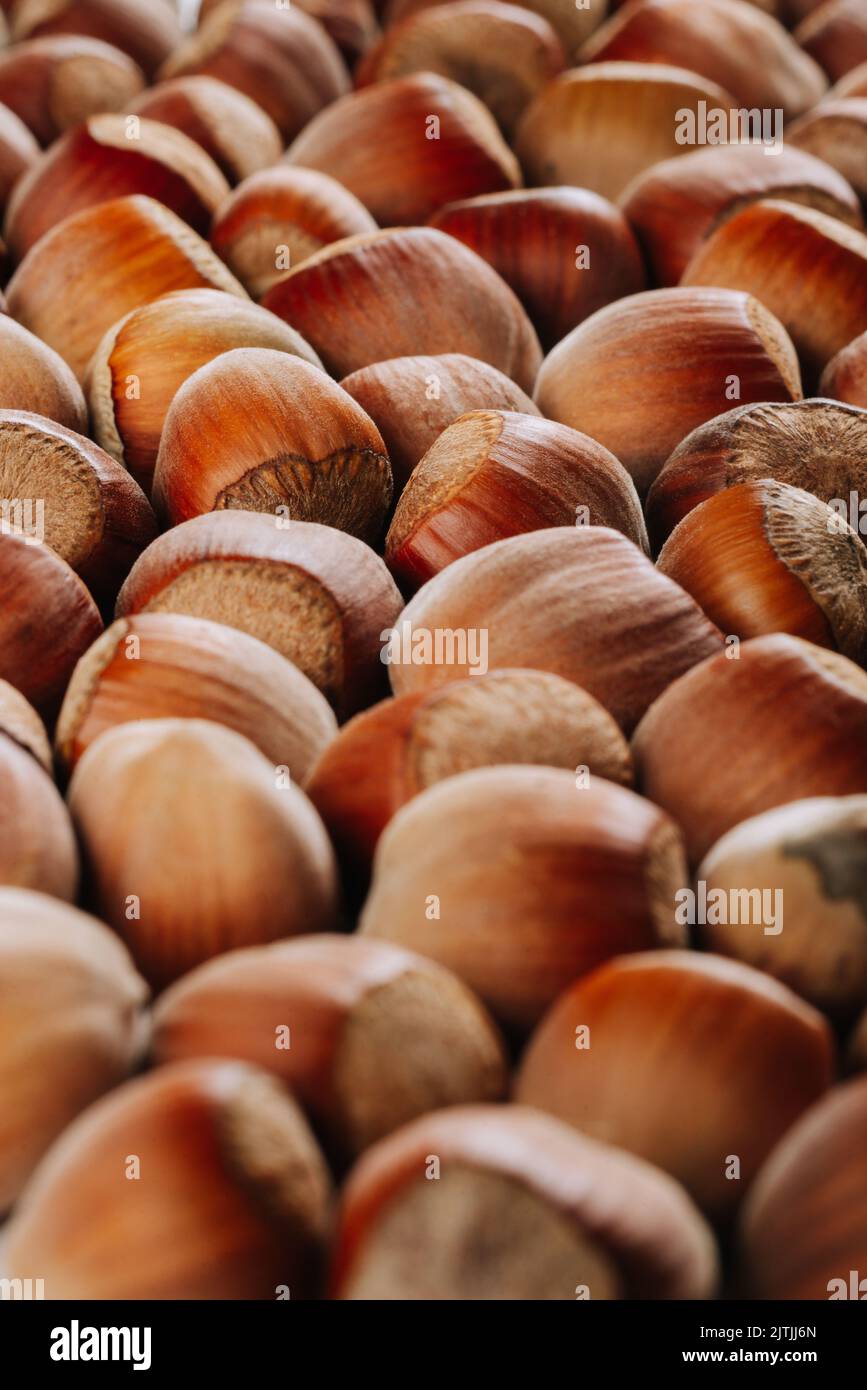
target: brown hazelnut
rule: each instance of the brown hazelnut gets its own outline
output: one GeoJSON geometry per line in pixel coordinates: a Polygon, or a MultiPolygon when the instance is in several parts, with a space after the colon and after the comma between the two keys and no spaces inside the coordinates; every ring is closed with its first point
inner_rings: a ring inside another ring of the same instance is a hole
{"type": "MultiPolygon", "coordinates": [[[[74,834],[67,810],[53,782],[50,771],[6,728],[5,711],[10,702],[10,687],[1,682],[2,698],[0,702],[0,885],[35,890],[69,902],[74,901],[78,885],[78,857],[74,834]]],[[[45,730],[40,726],[41,737],[45,738],[45,730]]]]}
{"type": "Polygon", "coordinates": [[[94,741],[108,729],[134,721],[167,717],[205,719],[224,725],[249,738],[273,765],[286,767],[293,780],[302,783],[337,730],[335,717],[324,697],[298,669],[261,641],[220,624],[179,614],[155,612],[119,619],[83,655],[71,678],[57,723],[56,746],[60,767],[70,772],[94,741]]]}
{"type": "Polygon", "coordinates": [[[858,406],[863,409],[867,406],[867,332],[861,334],[837,353],[827,365],[822,375],[819,389],[822,394],[836,401],[858,406]]]}
{"type": "Polygon", "coordinates": [[[748,818],[788,802],[816,796],[845,796],[863,792],[867,775],[867,673],[843,656],[794,637],[779,634],[751,639],[701,663],[667,687],[638,725],[633,742],[638,780],[646,795],[667,811],[683,828],[692,862],[697,863],[726,831],[748,818]]]}
{"type": "Polygon", "coordinates": [[[858,0],[825,0],[805,16],[795,31],[794,38],[806,53],[819,63],[832,81],[836,81],[856,66],[867,60],[867,20],[858,0]]]}
{"type": "Polygon", "coordinates": [[[43,721],[27,699],[13,686],[4,680],[0,680],[0,731],[31,755],[48,774],[53,775],[53,765],[51,745],[43,721]]]}
{"type": "Polygon", "coordinates": [[[648,544],[640,502],[631,478],[614,455],[585,434],[533,415],[491,410],[470,412],[449,425],[422,458],[401,495],[386,541],[385,559],[405,593],[413,591],[457,559],[500,539],[544,528],[581,524],[612,527],[647,552],[648,544]]]}
{"type": "Polygon", "coordinates": [[[827,100],[802,117],[787,130],[786,137],[793,146],[811,153],[838,171],[851,185],[863,202],[867,202],[867,174],[863,171],[867,156],[867,97],[827,100]]]}
{"type": "MultiPolygon", "coordinates": [[[[378,37],[377,11],[381,8],[380,0],[375,0],[375,8],[371,0],[292,0],[293,6],[317,20],[334,41],[349,66],[354,67],[359,57],[378,37]]],[[[198,13],[198,23],[200,27],[214,10],[225,4],[227,0],[202,0],[198,13]]]]}
{"type": "Polygon", "coordinates": [[[274,315],[236,295],[210,289],[190,289],[164,295],[131,311],[107,331],[89,364],[86,381],[95,437],[105,450],[126,466],[147,494],[151,493],[159,445],[169,406],[180,387],[198,369],[222,354],[239,347],[267,348],[292,354],[320,367],[319,357],[300,335],[274,315]]]}
{"type": "Polygon", "coordinates": [[[740,962],[683,950],[630,955],[608,962],[566,990],[540,1024],[523,1057],[516,1085],[516,1101],[548,1112],[597,1139],[605,1139],[655,1164],[678,1179],[706,1214],[718,1222],[730,1217],[769,1151],[801,1113],[828,1088],[833,1079],[834,1049],[831,1031],[823,1017],[784,986],[740,962]]]}
{"type": "Polygon", "coordinates": [[[301,332],[333,374],[342,377],[372,363],[410,354],[466,353],[500,369],[523,389],[531,392],[542,359],[537,335],[515,295],[486,262],[457,240],[429,227],[391,229],[334,242],[309,258],[270,289],[262,303],[301,332]]]}
{"type": "Polygon", "coordinates": [[[473,988],[505,1026],[523,1033],[533,1026],[563,988],[601,962],[622,953],[685,943],[685,933],[675,922],[675,894],[689,882],[681,837],[673,822],[656,807],[623,786],[557,768],[506,765],[467,771],[430,787],[399,810],[382,835],[375,858],[373,884],[360,920],[361,933],[420,951],[451,970],[473,988]]]}
{"type": "Polygon", "coordinates": [[[40,1278],[47,1299],[304,1299],[319,1294],[331,1195],[327,1168],[301,1110],[280,1082],[255,1068],[231,1061],[208,1060],[161,1068],[114,1091],[69,1126],[37,1170],[8,1227],[5,1263],[11,1278],[40,1278]]]}
{"type": "Polygon", "coordinates": [[[590,314],[611,301],[643,290],[646,277],[638,245],[622,213],[609,201],[585,189],[560,187],[545,189],[515,190],[482,196],[447,205],[430,219],[430,224],[464,242],[491,264],[519,297],[546,347],[551,347],[590,314]]]}
{"type": "Polygon", "coordinates": [[[80,434],[88,432],[88,414],[83,392],[75,376],[63,358],[39,338],[8,315],[0,316],[0,411],[27,410],[48,418],[80,434]]]}
{"type": "Polygon", "coordinates": [[[465,197],[517,187],[522,180],[519,165],[486,107],[472,93],[447,78],[431,73],[418,73],[353,92],[320,113],[293,142],[286,157],[290,164],[317,169],[334,177],[361,201],[380,225],[421,223],[446,203],[465,197]]]}
{"type": "MultiPolygon", "coordinates": [[[[609,7],[609,0],[596,0],[586,8],[562,4],[562,0],[528,0],[523,8],[547,19],[559,37],[567,59],[575,59],[582,44],[588,34],[602,22],[609,7]]],[[[450,0],[384,0],[383,7],[384,22],[389,27],[405,17],[444,3],[450,0]]]]}
{"type": "Polygon", "coordinates": [[[0,104],[0,209],[4,208],[15,185],[40,158],[40,147],[28,128],[12,110],[0,104]]]}
{"type": "Polygon", "coordinates": [[[74,34],[100,39],[128,54],[151,80],[161,64],[181,41],[181,31],[175,7],[167,0],[47,0],[16,0],[12,21],[12,35],[15,42],[45,35],[74,34]]]}
{"type": "MultiPolygon", "coordinates": [[[[256,102],[237,89],[210,77],[200,75],[182,77],[162,82],[146,91],[127,107],[133,113],[178,129],[200,146],[221,171],[231,185],[278,161],[283,151],[282,138],[274,122],[256,102]]],[[[2,68],[0,68],[0,90],[2,90],[2,68]]]]}
{"type": "Polygon", "coordinates": [[[154,478],[154,503],[172,526],[212,510],[237,509],[269,513],[280,518],[327,523],[373,544],[381,535],[392,492],[391,470],[380,433],[361,407],[320,369],[290,354],[262,348],[239,348],[216,357],[191,375],[176,393],[166,413],[154,478]]]}
{"type": "Polygon", "coordinates": [[[381,633],[397,621],[403,600],[382,560],[362,542],[344,532],[313,523],[293,521],[281,527],[281,519],[257,513],[229,511],[205,514],[170,530],[151,545],[132,569],[118,599],[119,617],[145,612],[175,612],[226,623],[266,642],[298,666],[326,696],[342,718],[380,699],[386,684],[385,667],[381,660],[381,633]]]}
{"type": "Polygon", "coordinates": [[[778,319],[751,295],[717,288],[688,289],[674,288],[644,292],[610,304],[584,321],[548,354],[540,369],[534,396],[543,414],[588,434],[609,449],[630,473],[641,495],[645,494],[672,450],[692,429],[724,411],[732,400],[759,401],[792,400],[802,395],[796,350],[778,319]]]}
{"type": "Polygon", "coordinates": [[[42,145],[48,145],[67,130],[94,115],[123,109],[142,91],[144,80],[141,70],[129,56],[111,45],[96,39],[74,34],[58,34],[19,43],[0,54],[0,101],[16,113],[42,145]]]}

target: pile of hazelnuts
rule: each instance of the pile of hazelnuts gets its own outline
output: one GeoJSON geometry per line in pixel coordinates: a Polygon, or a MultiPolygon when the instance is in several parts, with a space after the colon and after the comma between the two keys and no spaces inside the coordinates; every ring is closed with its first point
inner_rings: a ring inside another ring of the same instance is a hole
{"type": "Polygon", "coordinates": [[[3,0],[0,100],[3,303],[0,327],[0,1228],[0,1278],[50,1299],[562,1300],[867,1297],[867,7],[854,0],[292,0],[204,0],[194,16],[167,0],[3,0]]]}

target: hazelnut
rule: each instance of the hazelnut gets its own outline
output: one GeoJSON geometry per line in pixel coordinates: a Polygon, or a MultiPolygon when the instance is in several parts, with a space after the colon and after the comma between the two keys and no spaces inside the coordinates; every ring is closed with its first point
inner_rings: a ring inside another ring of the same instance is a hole
{"type": "Polygon", "coordinates": [[[175,612],[226,623],[266,642],[298,666],[326,696],[342,718],[370,704],[384,693],[385,667],[381,660],[381,633],[395,623],[401,610],[401,597],[382,560],[362,542],[340,531],[313,523],[291,521],[285,528],[279,519],[255,513],[230,511],[206,514],[174,528],[153,543],[134,566],[118,598],[118,616],[130,616],[143,612],[175,612]]]}
{"type": "Polygon", "coordinates": [[[676,527],[659,553],[658,568],[690,593],[713,622],[725,633],[737,634],[740,639],[785,632],[840,652],[863,665],[867,663],[867,548],[844,520],[810,493],[766,478],[729,487],[692,510],[676,527]]]}
{"type": "MultiPolygon", "coordinates": [[[[349,66],[354,67],[360,55],[374,42],[378,35],[377,11],[381,8],[380,0],[375,0],[376,10],[370,0],[292,0],[293,6],[317,20],[334,41],[349,66]]],[[[214,10],[225,4],[227,0],[201,0],[198,12],[198,23],[200,27],[214,10]]]]}
{"type": "Polygon", "coordinates": [[[254,299],[259,299],[292,268],[331,242],[377,230],[376,222],[357,198],[329,175],[317,171],[283,164],[249,176],[230,196],[218,211],[211,228],[211,244],[254,299]]]}
{"type": "Polygon", "coordinates": [[[288,163],[325,171],[351,191],[382,226],[423,222],[443,204],[465,197],[517,187],[521,182],[521,169],[487,108],[470,92],[449,79],[433,73],[418,73],[355,91],[321,112],[297,137],[286,154],[288,163]],[[346,140],[346,130],[353,130],[353,140],[346,140]]]}
{"type": "Polygon", "coordinates": [[[321,816],[347,870],[347,878],[364,888],[368,882],[375,849],[382,831],[399,809],[419,793],[450,776],[482,766],[526,763],[572,769],[586,768],[588,774],[626,785],[632,784],[632,763],[628,745],[615,721],[592,696],[572,682],[546,671],[501,670],[387,700],[352,718],[320,755],[304,786],[321,816]]]}
{"type": "Polygon", "coordinates": [[[182,132],[156,121],[112,114],[94,116],[58,139],[17,183],[7,208],[3,235],[13,255],[19,260],[47,231],[72,214],[122,196],[144,193],[173,211],[200,233],[206,233],[216,209],[229,193],[229,185],[208,155],[182,132]]]}
{"type": "Polygon", "coordinates": [[[51,745],[43,721],[24,696],[13,686],[4,680],[0,680],[0,731],[32,755],[42,768],[52,776],[53,766],[51,745]]]}
{"type": "Polygon", "coordinates": [[[648,707],[671,681],[702,659],[722,650],[722,636],[688,594],[657,570],[636,545],[614,530],[596,526],[548,528],[497,542],[455,561],[427,583],[404,609],[382,658],[388,661],[393,691],[399,694],[436,687],[470,674],[484,660],[488,668],[525,666],[555,672],[587,688],[629,733],[648,707]],[[435,644],[412,635],[464,634],[465,641],[435,644]]]}
{"type": "Polygon", "coordinates": [[[649,1165],[605,1144],[596,1143],[528,1107],[462,1106],[426,1115],[380,1143],[357,1163],[343,1193],[332,1277],[333,1296],[346,1300],[446,1300],[705,1299],[712,1296],[717,1282],[717,1252],[711,1232],[679,1185],[649,1165]]]}
{"type": "Polygon", "coordinates": [[[30,747],[17,736],[22,707],[35,722],[41,746],[46,737],[44,727],[22,696],[5,682],[0,682],[0,884],[34,890],[68,901],[75,899],[78,882],[78,854],[69,815],[51,777],[50,762],[47,769],[30,747]]]}
{"type": "MultiPolygon", "coordinates": [[[[133,113],[178,129],[200,146],[217,166],[231,185],[278,161],[283,151],[282,138],[274,122],[256,102],[234,87],[207,76],[188,76],[165,81],[146,91],[127,108],[133,113]]],[[[0,90],[2,90],[2,68],[0,68],[0,90]]]]}
{"type": "Polygon", "coordinates": [[[832,1016],[847,1019],[867,1005],[867,795],[808,799],[784,805],[737,825],[714,844],[697,869],[697,879],[705,884],[708,897],[719,890],[743,902],[746,911],[713,916],[735,916],[736,920],[710,920],[699,928],[699,936],[709,949],[740,959],[783,981],[800,995],[832,1016]],[[753,900],[770,903],[776,920],[757,925],[751,918],[753,900]]]}
{"type": "Polygon", "coordinates": [[[57,724],[56,745],[59,764],[70,772],[94,741],[108,729],[136,720],[183,717],[212,720],[248,737],[274,766],[285,766],[296,781],[302,782],[337,731],[336,720],[325,698],[300,671],[271,648],[244,633],[207,620],[170,613],[147,613],[117,620],[81,658],[71,678],[57,724]]]}
{"type": "Polygon", "coordinates": [[[787,132],[787,138],[797,147],[805,150],[825,161],[847,179],[863,202],[867,200],[867,176],[864,172],[864,163],[867,156],[867,98],[825,101],[794,124],[787,132]]]}
{"type": "Polygon", "coordinates": [[[123,1079],[137,1063],[146,1039],[142,1012],[148,989],[133,968],[126,949],[107,928],[77,909],[40,893],[5,887],[0,888],[0,970],[4,981],[0,1002],[0,1080],[6,1098],[0,1114],[0,1214],[13,1205],[38,1161],[81,1110],[123,1079]]]}
{"type": "Polygon", "coordinates": [[[836,401],[855,405],[863,409],[867,406],[867,332],[861,334],[834,356],[824,370],[820,383],[820,392],[836,401]]]}
{"type": "Polygon", "coordinates": [[[4,208],[15,185],[40,158],[40,147],[28,128],[12,110],[0,104],[0,209],[4,208]]]}
{"type": "Polygon", "coordinates": [[[243,736],[208,720],[147,719],[108,729],[90,745],[77,764],[69,787],[69,804],[89,873],[90,898],[94,911],[124,938],[141,972],[154,985],[163,986],[205,960],[225,951],[336,925],[337,878],[332,851],[321,822],[304,794],[243,736]]]}
{"type": "Polygon", "coordinates": [[[250,1062],[278,1076],[302,1105],[329,1149],[341,1164],[414,1117],[448,1105],[501,1099],[508,1075],[504,1046],[490,1017],[461,981],[431,961],[384,942],[333,935],[316,935],[237,952],[210,962],[186,976],[162,995],[154,1021],[153,1056],[157,1063],[220,1055],[250,1062]]]}
{"type": "Polygon", "coordinates": [[[351,86],[347,69],[334,43],[322,26],[295,5],[277,8],[274,4],[242,4],[229,1],[207,16],[199,29],[185,38],[166,59],[160,71],[160,80],[190,75],[205,75],[221,80],[257,102],[277,126],[285,142],[290,142],[321,108],[338,99],[351,86]]]}
{"type": "MultiPolygon", "coordinates": [[[[0,612],[0,677],[16,687],[45,718],[54,718],[71,673],[80,656],[103,630],[99,612],[86,587],[63,559],[28,531],[17,531],[4,525],[0,530],[0,590],[4,599],[0,612]]],[[[26,524],[26,508],[21,511],[26,524]]]]}
{"type": "Polygon", "coordinates": [[[745,1292],[755,1299],[863,1299],[867,1286],[863,1281],[867,1258],[867,1181],[863,1156],[867,1142],[867,1077],[837,1087],[815,1104],[784,1136],[763,1167],[745,1203],[738,1236],[745,1292]]]}
{"type": "Polygon", "coordinates": [[[292,354],[320,367],[319,357],[300,335],[274,315],[236,295],[210,289],[191,289],[166,294],[131,311],[107,331],[91,360],[86,380],[95,437],[105,450],[126,466],[147,494],[151,493],[159,445],[168,409],[177,391],[194,372],[225,352],[242,347],[268,348],[292,354]]]}
{"type": "Polygon", "coordinates": [[[181,40],[181,31],[176,10],[169,0],[48,0],[16,0],[12,17],[12,35],[15,42],[45,35],[75,34],[99,39],[119,49],[133,59],[151,80],[159,67],[181,40]]]}
{"type": "Polygon", "coordinates": [[[394,477],[395,495],[399,495],[420,459],[454,420],[469,411],[482,409],[516,411],[529,415],[540,415],[537,405],[511,380],[490,364],[458,352],[433,356],[405,356],[371,364],[344,377],[340,384],[375,421],[385,442],[394,477]]]}
{"type": "Polygon", "coordinates": [[[586,41],[579,58],[586,63],[621,61],[675,64],[715,83],[732,95],[738,107],[781,109],[787,121],[817,103],[828,85],[820,66],[802,50],[776,19],[742,0],[703,0],[699,8],[690,0],[635,0],[625,5],[586,41]]]}
{"type": "Polygon", "coordinates": [[[701,102],[712,108],[730,109],[733,99],[717,85],[685,69],[652,63],[609,62],[571,69],[547,85],[525,111],[516,134],[516,151],[529,184],[575,184],[615,200],[637,174],[664,159],[687,152],[688,147],[678,143],[677,134],[683,111],[697,113],[701,102]]]}
{"type": "Polygon", "coordinates": [[[211,510],[238,509],[333,525],[372,543],[381,535],[392,492],[391,472],[382,438],[372,421],[355,401],[318,368],[287,353],[260,348],[241,348],[222,354],[193,373],[177,391],[166,414],[154,478],[154,502],[172,526],[211,510]]]}
{"type": "Polygon", "coordinates": [[[0,411],[0,497],[17,499],[14,505],[25,510],[32,508],[43,539],[80,576],[98,603],[113,603],[121,584],[136,558],[157,535],[156,519],[146,497],[124,468],[89,439],[43,417],[21,411],[0,411]]]}
{"type": "Polygon", "coordinates": [[[82,380],[90,360],[107,331],[128,312],[170,291],[206,286],[246,297],[242,288],[211,249],[175,213],[149,197],[131,196],[83,209],[54,226],[25,257],[8,286],[9,310],[17,319],[61,354],[82,380]],[[87,275],[78,275],[70,285],[70,265],[87,265],[87,275]]]}
{"type": "Polygon", "coordinates": [[[434,355],[461,352],[496,366],[525,390],[531,391],[541,362],[541,350],[535,331],[515,295],[486,262],[457,240],[429,227],[391,229],[338,241],[318,251],[271,288],[262,303],[301,332],[333,374],[342,377],[372,363],[410,354],[434,355]]]}
{"type": "Polygon", "coordinates": [[[867,21],[858,0],[825,0],[803,18],[795,31],[794,38],[806,53],[819,63],[832,81],[837,80],[867,59],[867,21]]]}
{"type": "MultiPolygon", "coordinates": [[[[523,8],[547,19],[559,37],[567,59],[575,59],[586,36],[604,19],[609,6],[609,0],[600,0],[584,9],[572,5],[564,6],[560,0],[528,0],[523,8]]],[[[432,5],[447,3],[449,0],[384,0],[384,21],[389,27],[407,16],[426,9],[432,5]]]]}
{"type": "Polygon", "coordinates": [[[89,415],[81,387],[72,371],[60,355],[7,314],[0,316],[0,411],[29,410],[80,434],[87,433],[89,415]]]}
{"type": "Polygon", "coordinates": [[[614,453],[633,478],[640,494],[645,494],[672,450],[694,428],[724,411],[731,400],[786,401],[802,396],[796,350],[778,319],[752,295],[716,288],[689,289],[673,288],[633,295],[604,307],[583,322],[548,354],[540,369],[534,396],[543,414],[588,434],[614,453]]]}
{"type": "Polygon", "coordinates": [[[653,1163],[679,1180],[704,1212],[718,1223],[730,1217],[772,1146],[833,1080],[834,1050],[830,1029],[823,1017],[784,986],[740,962],[686,951],[661,951],[612,959],[565,991],[539,1025],[524,1054],[516,1084],[516,1101],[548,1112],[595,1138],[602,1138],[653,1163]]]}
{"type": "Polygon", "coordinates": [[[331,1191],[325,1162],[300,1109],[280,1082],[253,1067],[230,1061],[209,1060],[169,1066],[127,1084],[97,1103],[67,1129],[38,1168],[9,1225],[4,1271],[14,1278],[42,1278],[48,1299],[242,1299],[307,1298],[319,1293],[331,1191]]]}
{"type": "Polygon", "coordinates": [[[772,479],[810,492],[825,502],[848,503],[850,490],[867,492],[867,472],[864,461],[867,444],[867,412],[834,400],[814,399],[789,403],[755,404],[737,407],[697,428],[684,438],[668,459],[652,487],[647,500],[647,520],[652,542],[658,546],[693,508],[733,485],[772,479]]]}
{"type": "Polygon", "coordinates": [[[487,106],[506,135],[510,136],[529,101],[567,65],[561,43],[548,20],[523,8],[496,0],[460,0],[456,3],[422,9],[389,26],[383,38],[365,54],[355,75],[358,86],[404,77],[417,72],[436,73],[462,84],[487,106]]]}
{"type": "Polygon", "coordinates": [[[702,662],[670,685],[650,708],[636,730],[633,745],[639,783],[646,795],[671,814],[684,829],[691,860],[697,863],[723,834],[743,820],[788,802],[816,796],[845,796],[863,792],[867,775],[867,673],[843,656],[789,635],[776,634],[753,639],[702,662]]]}
{"type": "Polygon", "coordinates": [[[758,201],[730,218],[700,246],[684,273],[682,285],[725,287],[753,294],[784,325],[798,351],[805,382],[811,388],[829,359],[867,326],[867,235],[811,208],[770,199],[758,201]]]}
{"type": "Polygon", "coordinates": [[[631,479],[614,455],[585,434],[533,415],[491,410],[467,413],[447,427],[418,464],[400,498],[386,541],[385,560],[404,591],[413,591],[455,560],[498,540],[538,529],[575,525],[580,517],[584,523],[614,528],[647,552],[648,544],[640,502],[631,479]]]}
{"type": "Polygon", "coordinates": [[[16,113],[42,145],[48,145],[67,130],[99,113],[124,109],[142,91],[144,80],[140,69],[132,59],[118,49],[99,40],[75,34],[59,34],[20,43],[0,54],[0,101],[16,113]]]}
{"type": "Polygon", "coordinates": [[[613,956],[686,941],[675,921],[675,893],[689,881],[680,833],[663,812],[631,791],[596,777],[581,779],[564,769],[508,765],[463,772],[428,788],[399,811],[383,833],[375,856],[373,885],[361,917],[360,932],[422,952],[452,970],[476,992],[505,1026],[523,1033],[532,1027],[566,984],[613,956]]]}
{"type": "MultiPolygon", "coordinates": [[[[724,221],[750,203],[769,196],[810,207],[858,228],[862,223],[858,197],[845,177],[821,158],[788,144],[767,158],[764,145],[711,146],[657,164],[638,176],[621,195],[621,206],[647,257],[657,284],[676,285],[705,238],[724,221]]],[[[787,141],[794,138],[787,130],[787,141]]]]}
{"type": "Polygon", "coordinates": [[[644,289],[645,275],[639,246],[622,213],[611,202],[585,189],[561,187],[546,189],[514,190],[451,203],[432,216],[430,223],[468,245],[492,265],[521,300],[544,345],[549,348],[594,311],[613,300],[644,289]]]}

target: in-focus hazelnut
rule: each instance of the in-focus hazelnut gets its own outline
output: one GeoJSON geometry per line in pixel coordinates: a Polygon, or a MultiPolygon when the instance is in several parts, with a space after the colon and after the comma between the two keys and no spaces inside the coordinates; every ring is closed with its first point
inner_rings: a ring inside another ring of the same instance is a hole
{"type": "Polygon", "coordinates": [[[77,34],[102,40],[128,54],[151,80],[161,64],[181,41],[181,31],[176,8],[167,0],[48,0],[16,0],[12,21],[12,35],[15,42],[44,35],[77,34]]]}
{"type": "Polygon", "coordinates": [[[720,1221],[731,1216],[767,1154],[800,1114],[829,1087],[834,1075],[834,1045],[825,1018],[781,984],[737,961],[687,951],[664,951],[627,956],[607,963],[567,990],[542,1021],[524,1053],[516,1085],[516,1099],[641,1156],[676,1177],[710,1218],[720,1221]]]}
{"type": "MultiPolygon", "coordinates": [[[[278,161],[283,151],[282,138],[274,122],[256,102],[239,90],[211,77],[199,75],[166,80],[147,90],[125,108],[135,114],[180,130],[204,150],[230,183],[234,184],[278,161]]],[[[0,90],[2,90],[2,67],[0,67],[0,90]]]]}
{"type": "Polygon", "coordinates": [[[867,332],[861,334],[834,356],[826,367],[822,375],[819,389],[822,394],[837,401],[855,405],[863,409],[867,406],[867,332]]]}
{"type": "Polygon", "coordinates": [[[14,111],[43,145],[48,145],[65,131],[96,114],[124,109],[142,91],[144,80],[141,70],[129,56],[111,45],[96,39],[74,34],[58,34],[19,43],[0,54],[0,101],[14,111]]]}
{"type": "Polygon", "coordinates": [[[0,408],[4,411],[32,411],[80,434],[86,433],[88,428],[88,414],[83,392],[75,376],[63,358],[39,338],[7,314],[0,314],[0,408]]]}

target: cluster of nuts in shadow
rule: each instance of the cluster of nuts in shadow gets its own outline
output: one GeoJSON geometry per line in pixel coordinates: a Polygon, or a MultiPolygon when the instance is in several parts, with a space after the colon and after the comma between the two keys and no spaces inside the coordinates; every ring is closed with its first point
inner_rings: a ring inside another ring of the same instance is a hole
{"type": "Polygon", "coordinates": [[[7,41],[0,54],[0,158],[6,296],[0,331],[0,1276],[53,1298],[674,1299],[867,1297],[867,86],[867,6],[844,0],[598,0],[455,0],[204,0],[197,30],[183,33],[172,0],[5,0],[7,41]],[[683,112],[776,113],[782,140],[679,143],[683,112]]]}

